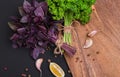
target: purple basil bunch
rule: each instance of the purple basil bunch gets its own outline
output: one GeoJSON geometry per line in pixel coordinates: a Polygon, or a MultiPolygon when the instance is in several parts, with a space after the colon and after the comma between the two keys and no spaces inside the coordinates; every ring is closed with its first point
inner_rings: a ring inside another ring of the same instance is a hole
{"type": "MultiPolygon", "coordinates": [[[[40,2],[40,3],[35,0],[32,1],[31,3],[25,0],[24,1],[23,6],[19,8],[20,17],[11,16],[13,17],[11,17],[12,21],[10,22],[8,22],[9,27],[14,31],[14,33],[10,39],[11,39],[13,43],[13,47],[16,48],[23,47],[32,49],[32,57],[35,59],[37,59],[40,53],[44,53],[46,48],[48,47],[48,44],[55,44],[55,43],[58,38],[58,27],[56,26],[56,22],[52,20],[52,14],[51,16],[48,12],[48,6],[46,2],[40,2]]],[[[62,46],[63,49],[67,51],[68,51],[68,53],[72,55],[73,54],[74,54],[75,49],[68,45],[64,43],[62,46]]]]}

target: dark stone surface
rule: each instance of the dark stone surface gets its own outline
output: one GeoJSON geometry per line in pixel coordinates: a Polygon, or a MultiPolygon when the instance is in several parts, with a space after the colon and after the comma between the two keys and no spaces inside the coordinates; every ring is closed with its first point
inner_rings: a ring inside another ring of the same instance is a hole
{"type": "MultiPolygon", "coordinates": [[[[22,5],[23,0],[1,0],[0,3],[0,77],[21,77],[21,73],[30,74],[33,76],[31,77],[39,77],[39,72],[35,67],[35,61],[31,58],[30,54],[30,50],[28,49],[21,48],[15,49],[12,48],[12,43],[9,39],[12,34],[13,34],[12,30],[10,30],[9,26],[8,28],[7,22],[10,21],[9,16],[16,15],[18,15],[18,6],[22,5]],[[23,70],[27,67],[29,70],[30,71],[26,72],[23,70]],[[7,67],[7,69],[5,72],[4,67],[7,67]]],[[[49,70],[49,64],[47,60],[50,59],[51,59],[51,61],[55,62],[61,66],[64,70],[66,74],[66,76],[64,77],[71,77],[71,76],[68,72],[68,67],[65,60],[63,56],[58,56],[57,58],[53,57],[56,55],[53,54],[53,50],[49,50],[43,55],[41,55],[39,56],[44,58],[44,61],[42,65],[43,77],[54,77],[49,70]]]]}

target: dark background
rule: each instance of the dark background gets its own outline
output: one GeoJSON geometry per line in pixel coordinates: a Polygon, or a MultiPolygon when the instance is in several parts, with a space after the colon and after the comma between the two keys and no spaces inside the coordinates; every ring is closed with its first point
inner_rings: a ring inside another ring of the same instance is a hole
{"type": "MultiPolygon", "coordinates": [[[[0,3],[0,77],[21,77],[21,73],[30,74],[33,76],[31,77],[39,77],[39,72],[35,67],[35,61],[31,58],[30,54],[30,50],[28,49],[21,48],[15,49],[12,48],[12,43],[9,39],[13,33],[10,29],[7,24],[8,21],[10,21],[10,16],[18,15],[18,6],[21,6],[23,2],[23,0],[1,0],[0,3]],[[30,70],[27,72],[25,72],[24,68],[28,68],[30,70]],[[7,67],[8,69],[6,72],[4,69],[4,67],[7,67]]],[[[57,58],[53,57],[56,56],[51,52],[54,50],[50,50],[46,51],[45,55],[39,56],[44,58],[44,61],[42,65],[43,77],[54,77],[49,70],[49,64],[47,60],[50,59],[51,59],[51,61],[55,62],[60,65],[63,69],[65,71],[66,75],[65,77],[71,77],[70,73],[68,73],[68,67],[63,56],[57,56],[57,58]]]]}

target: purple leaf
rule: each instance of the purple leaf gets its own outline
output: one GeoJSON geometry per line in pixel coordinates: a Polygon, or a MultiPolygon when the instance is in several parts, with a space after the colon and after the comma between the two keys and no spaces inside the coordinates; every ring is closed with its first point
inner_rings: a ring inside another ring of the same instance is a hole
{"type": "Polygon", "coordinates": [[[43,41],[39,41],[38,44],[40,46],[44,45],[43,44],[43,41]]]}
{"type": "Polygon", "coordinates": [[[45,14],[47,14],[48,8],[47,2],[41,2],[40,5],[43,10],[45,14]]]}
{"type": "Polygon", "coordinates": [[[45,34],[43,32],[39,31],[37,35],[40,40],[47,40],[47,38],[45,34]]]}
{"type": "Polygon", "coordinates": [[[12,46],[14,48],[18,48],[18,45],[13,43],[12,46]]]}
{"type": "Polygon", "coordinates": [[[51,26],[48,32],[48,35],[53,38],[56,39],[58,39],[58,32],[56,26],[51,26]]]}
{"type": "Polygon", "coordinates": [[[21,39],[21,41],[17,41],[17,45],[20,47],[22,47],[22,43],[23,45],[22,41],[21,39]]]}
{"type": "Polygon", "coordinates": [[[44,26],[40,26],[42,25],[38,26],[40,31],[46,33],[47,31],[46,27],[44,26]]]}
{"type": "Polygon", "coordinates": [[[21,16],[25,16],[25,11],[24,13],[23,7],[18,7],[19,12],[21,16]]]}
{"type": "Polygon", "coordinates": [[[36,6],[36,8],[39,7],[40,4],[35,0],[33,0],[33,4],[35,8],[36,6]]]}
{"type": "Polygon", "coordinates": [[[35,17],[33,20],[35,24],[36,23],[39,22],[40,18],[39,20],[39,17],[35,17]]]}
{"type": "Polygon", "coordinates": [[[10,16],[10,17],[14,22],[18,22],[19,20],[19,18],[15,16],[10,16]]]}
{"type": "Polygon", "coordinates": [[[16,25],[14,23],[10,22],[8,22],[9,27],[14,31],[18,30],[17,29],[16,25]]]}
{"type": "Polygon", "coordinates": [[[15,35],[14,33],[10,39],[13,40],[17,40],[19,37],[19,35],[15,33],[15,35]]]}
{"type": "Polygon", "coordinates": [[[38,44],[40,47],[47,48],[49,42],[48,41],[42,42],[44,41],[39,41],[38,44]]]}
{"type": "Polygon", "coordinates": [[[24,33],[26,30],[25,28],[20,28],[16,30],[18,31],[17,32],[20,34],[24,33]]]}
{"type": "Polygon", "coordinates": [[[35,43],[35,38],[33,37],[29,37],[27,40],[28,43],[35,43]]]}
{"type": "Polygon", "coordinates": [[[41,6],[37,8],[36,9],[34,12],[35,16],[42,17],[40,18],[44,19],[44,12],[42,8],[41,7],[41,6]]]}
{"type": "Polygon", "coordinates": [[[36,60],[38,57],[40,53],[44,53],[46,51],[42,48],[36,47],[38,48],[34,48],[32,55],[32,57],[36,60]]]}
{"type": "Polygon", "coordinates": [[[22,23],[27,23],[28,21],[28,16],[23,16],[20,21],[22,23]]]}
{"type": "Polygon", "coordinates": [[[23,10],[24,9],[26,13],[30,13],[31,9],[30,11],[31,7],[31,5],[28,1],[24,0],[23,6],[23,10]]]}

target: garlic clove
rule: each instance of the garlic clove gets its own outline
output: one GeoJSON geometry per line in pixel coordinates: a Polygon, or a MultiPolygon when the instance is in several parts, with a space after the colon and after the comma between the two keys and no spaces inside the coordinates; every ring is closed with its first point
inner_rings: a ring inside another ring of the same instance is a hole
{"type": "Polygon", "coordinates": [[[85,49],[86,49],[92,46],[93,44],[93,40],[90,38],[88,38],[88,40],[87,38],[83,47],[85,49]]]}
{"type": "Polygon", "coordinates": [[[92,37],[96,35],[98,31],[96,30],[94,30],[89,33],[88,34],[89,37],[92,37]]]}
{"type": "Polygon", "coordinates": [[[36,67],[40,72],[41,70],[41,65],[43,61],[43,58],[38,58],[40,59],[37,59],[35,63],[36,67]]]}

